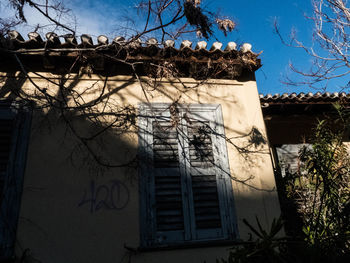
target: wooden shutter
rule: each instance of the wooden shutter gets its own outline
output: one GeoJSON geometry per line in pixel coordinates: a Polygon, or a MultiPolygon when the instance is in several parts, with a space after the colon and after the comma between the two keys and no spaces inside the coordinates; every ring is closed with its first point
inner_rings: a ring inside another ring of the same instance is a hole
{"type": "Polygon", "coordinates": [[[141,198],[140,202],[141,218],[141,227],[142,231],[141,236],[142,246],[151,247],[177,243],[189,240],[188,219],[189,218],[186,197],[187,195],[183,177],[184,169],[183,161],[179,160],[183,155],[182,139],[178,131],[178,126],[172,122],[169,110],[169,105],[162,104],[167,109],[151,108],[145,105],[145,108],[140,107],[140,113],[146,117],[139,118],[140,133],[139,140],[139,154],[141,159],[140,180],[141,198]]]}
{"type": "Polygon", "coordinates": [[[234,219],[232,191],[222,117],[220,107],[216,105],[179,105],[178,112],[178,121],[174,122],[169,110],[170,104],[141,105],[139,123],[141,132],[139,137],[140,155],[142,159],[140,172],[141,206],[141,215],[146,216],[141,219],[141,238],[143,246],[154,246],[210,240],[234,238],[236,233],[234,219]]]}
{"type": "Polygon", "coordinates": [[[181,177],[179,163],[178,135],[176,126],[175,126],[169,121],[159,121],[157,120],[152,122],[153,133],[153,164],[155,172],[155,199],[156,221],[156,225],[157,231],[169,231],[180,230],[184,231],[184,223],[182,199],[182,190],[181,177]]]}
{"type": "Polygon", "coordinates": [[[13,120],[9,119],[10,120],[0,119],[0,208],[1,206],[4,192],[4,188],[7,171],[7,167],[9,159],[10,151],[11,140],[13,127],[13,120]]]}
{"type": "Polygon", "coordinates": [[[215,163],[214,159],[212,139],[211,140],[212,132],[209,122],[204,122],[193,120],[188,126],[187,130],[189,139],[189,157],[193,199],[195,223],[196,229],[210,229],[221,228],[220,206],[218,196],[217,182],[215,168],[215,163]]]}
{"type": "Polygon", "coordinates": [[[30,123],[30,113],[25,110],[16,108],[16,105],[0,102],[0,178],[2,186],[2,191],[0,209],[0,261],[8,259],[12,257],[14,248],[19,211],[20,201],[22,190],[22,185],[29,133],[30,123]]]}
{"type": "Polygon", "coordinates": [[[188,180],[187,185],[191,194],[189,199],[192,228],[192,236],[197,240],[223,239],[234,238],[236,230],[234,223],[234,215],[232,191],[232,186],[230,176],[226,145],[221,108],[215,105],[199,105],[195,108],[183,113],[183,123],[187,135],[188,159],[186,162],[188,180]]]}

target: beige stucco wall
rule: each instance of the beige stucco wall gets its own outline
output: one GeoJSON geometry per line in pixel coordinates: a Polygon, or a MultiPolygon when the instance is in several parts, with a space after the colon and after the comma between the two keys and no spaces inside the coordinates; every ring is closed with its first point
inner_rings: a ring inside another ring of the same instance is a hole
{"type": "MultiPolygon", "coordinates": [[[[139,203],[137,169],[130,167],[107,169],[102,170],[85,158],[84,150],[76,147],[76,141],[68,131],[63,118],[45,110],[34,112],[32,126],[17,235],[16,255],[28,248],[32,256],[43,262],[127,262],[131,255],[131,262],[215,262],[216,258],[228,256],[227,247],[210,247],[134,253],[124,247],[135,248],[139,247],[139,203]],[[112,193],[117,209],[106,209],[100,202],[108,199],[112,193]],[[96,199],[92,203],[91,198],[97,193],[96,199]]],[[[250,230],[241,222],[244,218],[253,224],[257,215],[265,228],[270,225],[274,217],[278,217],[280,213],[268,144],[263,144],[258,147],[250,146],[248,155],[239,153],[236,146],[245,147],[251,144],[247,135],[255,126],[266,138],[266,134],[255,81],[240,82],[227,80],[212,80],[204,83],[193,89],[183,88],[182,84],[165,80],[161,82],[162,86],[159,90],[149,90],[147,98],[138,81],[128,76],[109,77],[107,85],[111,101],[119,105],[133,104],[136,108],[139,102],[172,102],[177,99],[179,103],[206,103],[221,104],[223,113],[226,136],[232,143],[227,144],[231,174],[235,179],[232,181],[240,240],[248,240],[250,230]]],[[[103,138],[107,152],[115,162],[126,162],[136,156],[138,146],[137,131],[132,130],[120,136],[109,135],[103,138]]],[[[74,84],[76,89],[82,90],[93,85],[102,87],[104,78],[94,75],[81,78],[74,84]]],[[[53,94],[57,92],[52,84],[32,74],[35,83],[53,94]]],[[[91,125],[85,118],[81,118],[73,124],[82,132],[89,130],[91,125]]],[[[194,86],[199,83],[192,79],[181,79],[186,86],[194,86]]],[[[22,88],[30,92],[34,89],[30,82],[26,81],[22,88]]],[[[84,95],[87,100],[97,95],[92,92],[84,95]]],[[[58,81],[51,75],[51,80],[58,81]]]]}

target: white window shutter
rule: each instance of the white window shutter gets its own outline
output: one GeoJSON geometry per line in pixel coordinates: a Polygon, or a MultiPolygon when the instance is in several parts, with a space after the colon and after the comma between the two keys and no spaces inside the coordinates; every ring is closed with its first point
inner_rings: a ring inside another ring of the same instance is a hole
{"type": "Polygon", "coordinates": [[[140,149],[141,154],[148,163],[141,165],[140,173],[141,205],[141,213],[145,213],[141,219],[141,237],[143,246],[150,246],[182,244],[204,241],[234,239],[237,235],[233,204],[233,197],[221,109],[219,105],[178,105],[178,120],[174,122],[174,116],[170,116],[170,104],[152,104],[148,105],[142,104],[140,108],[140,146],[148,149],[140,149]],[[151,177],[147,181],[142,177],[151,177]]]}

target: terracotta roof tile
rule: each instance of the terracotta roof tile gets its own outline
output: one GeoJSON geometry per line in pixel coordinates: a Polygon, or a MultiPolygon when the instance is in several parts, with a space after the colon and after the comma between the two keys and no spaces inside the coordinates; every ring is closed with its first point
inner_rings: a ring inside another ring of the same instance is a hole
{"type": "MultiPolygon", "coordinates": [[[[24,39],[19,32],[13,30],[8,32],[9,39],[12,44],[11,49],[16,50],[23,48],[31,47],[32,46],[28,43],[35,42],[41,47],[45,47],[49,43],[55,43],[55,47],[57,48],[69,46],[71,45],[77,48],[80,46],[87,46],[94,47],[104,45],[106,46],[118,43],[120,44],[128,41],[123,38],[125,37],[118,36],[113,39],[112,44],[109,44],[108,37],[101,35],[97,37],[95,43],[90,35],[84,34],[80,36],[80,43],[77,43],[76,39],[72,34],[68,34],[63,36],[59,36],[53,32],[49,32],[45,34],[45,42],[38,33],[34,32],[30,32],[28,35],[28,40],[24,39]],[[60,41],[61,37],[65,41],[63,42],[60,41]]],[[[192,44],[189,40],[185,40],[180,43],[179,50],[186,48],[190,49],[194,52],[197,50],[201,50],[203,49],[209,52],[212,51],[220,51],[223,53],[237,51],[237,44],[234,42],[229,42],[224,49],[222,49],[223,45],[221,42],[214,42],[208,50],[206,41],[200,41],[196,44],[194,49],[192,48],[192,44]]],[[[159,47],[162,46],[166,49],[168,47],[175,48],[175,42],[172,40],[166,40],[161,46],[155,38],[149,38],[145,43],[141,42],[140,40],[134,41],[142,46],[148,46],[155,45],[159,47]]],[[[240,53],[245,53],[249,52],[253,53],[251,44],[245,42],[240,48],[240,53]]],[[[7,48],[10,46],[6,46],[6,41],[3,41],[2,46],[7,48]]]]}
{"type": "Polygon", "coordinates": [[[319,92],[313,93],[312,92],[304,93],[302,92],[298,94],[294,92],[289,94],[285,93],[281,94],[277,93],[273,95],[269,94],[264,95],[262,94],[259,95],[261,104],[265,105],[265,103],[272,104],[288,104],[293,103],[297,104],[299,103],[303,104],[314,103],[330,103],[342,100],[350,103],[350,93],[340,92],[341,93],[336,92],[332,93],[327,92],[323,93],[319,92]]]}
{"type": "MultiPolygon", "coordinates": [[[[82,53],[91,54],[91,57],[98,57],[107,61],[125,61],[129,62],[140,61],[151,62],[155,64],[161,63],[165,60],[177,65],[178,69],[182,71],[181,76],[185,76],[202,79],[211,74],[216,78],[223,78],[234,79],[244,75],[255,71],[262,66],[259,54],[253,53],[251,44],[245,43],[237,51],[237,44],[233,42],[229,42],[225,47],[221,42],[215,42],[209,47],[206,41],[199,41],[197,44],[187,40],[177,43],[173,40],[167,40],[160,44],[156,38],[150,38],[144,42],[139,39],[133,41],[127,40],[123,37],[117,36],[110,42],[107,36],[101,35],[94,39],[89,34],[83,34],[79,38],[71,34],[60,36],[53,32],[46,33],[45,37],[41,37],[38,33],[34,32],[29,33],[27,40],[16,31],[9,31],[6,38],[0,39],[0,56],[8,56],[12,53],[16,53],[28,60],[37,57],[43,56],[69,60],[75,57],[81,56],[82,53]],[[207,70],[201,70],[205,68],[207,66],[207,70]],[[218,69],[216,73],[214,69],[218,69]]],[[[145,73],[148,70],[144,68],[145,73]]]]}

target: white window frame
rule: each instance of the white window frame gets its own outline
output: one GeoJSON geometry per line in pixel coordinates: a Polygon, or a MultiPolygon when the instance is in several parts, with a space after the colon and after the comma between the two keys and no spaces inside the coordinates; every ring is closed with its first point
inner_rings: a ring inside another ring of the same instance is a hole
{"type": "MultiPolygon", "coordinates": [[[[139,105],[139,116],[138,120],[139,128],[140,186],[140,217],[141,239],[141,247],[161,247],[182,244],[188,244],[212,241],[235,240],[238,238],[238,234],[234,206],[232,183],[230,173],[221,105],[217,104],[185,104],[175,105],[178,113],[180,127],[186,127],[186,114],[192,114],[198,121],[205,121],[210,123],[211,134],[214,156],[214,167],[210,168],[215,170],[218,196],[220,208],[221,224],[221,229],[196,229],[193,211],[192,189],[190,177],[191,167],[188,160],[181,156],[188,156],[188,147],[179,147],[179,163],[181,176],[183,205],[184,225],[184,231],[156,231],[154,200],[154,178],[155,170],[153,166],[153,147],[152,122],[158,118],[170,120],[170,108],[171,104],[161,103],[155,103],[149,104],[143,103],[139,105]]],[[[186,145],[185,139],[179,137],[179,145],[186,145]]]]}

